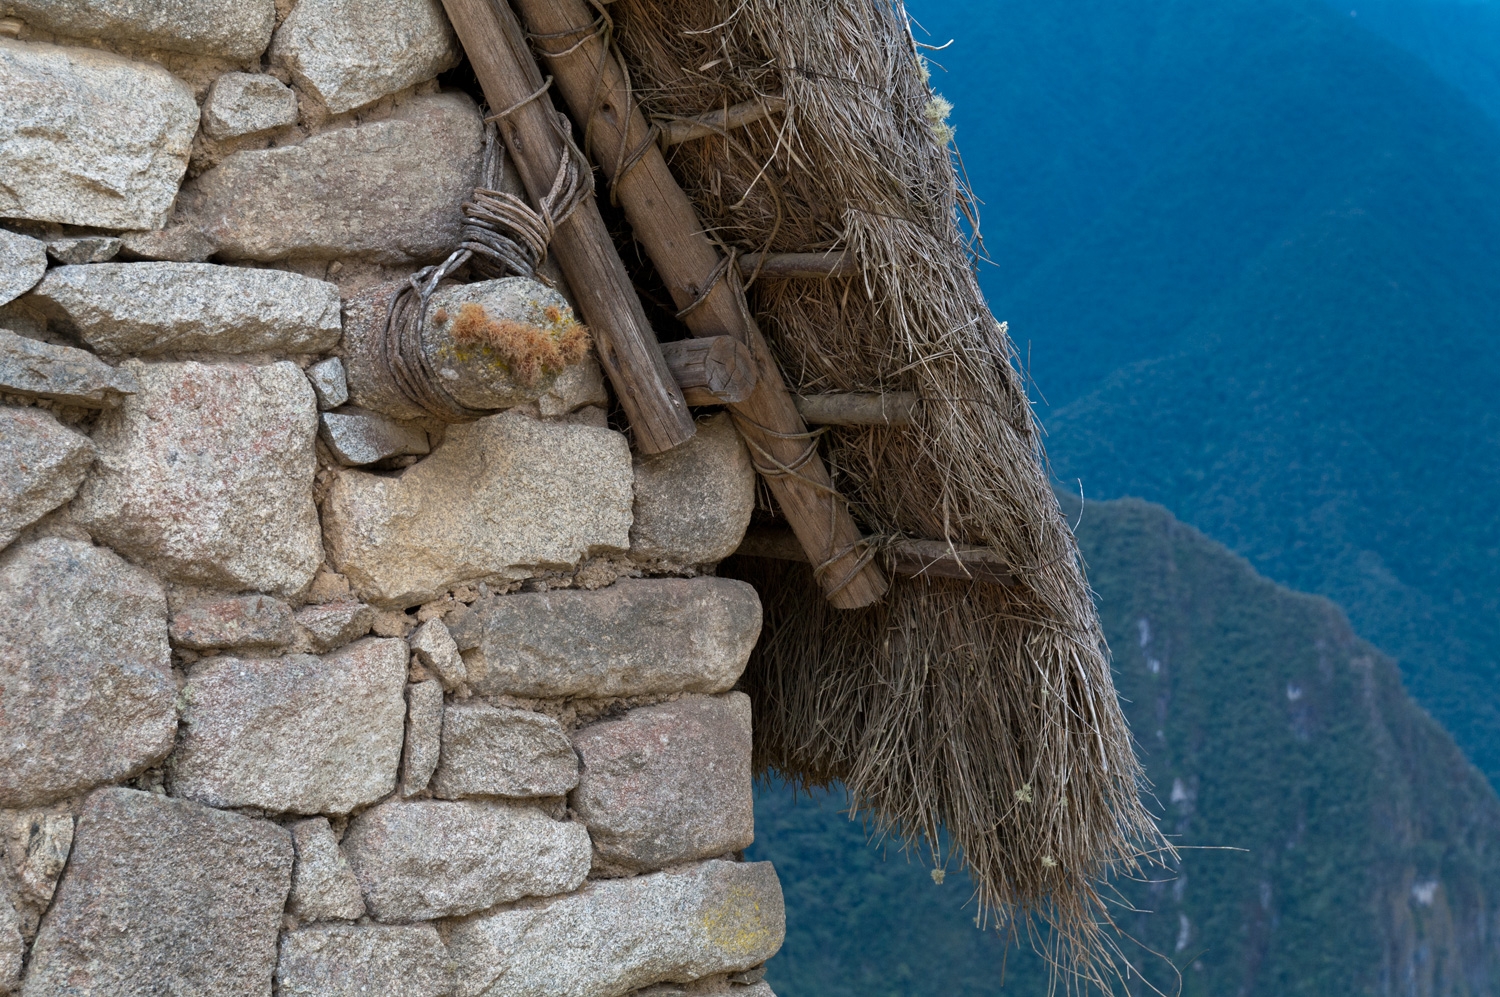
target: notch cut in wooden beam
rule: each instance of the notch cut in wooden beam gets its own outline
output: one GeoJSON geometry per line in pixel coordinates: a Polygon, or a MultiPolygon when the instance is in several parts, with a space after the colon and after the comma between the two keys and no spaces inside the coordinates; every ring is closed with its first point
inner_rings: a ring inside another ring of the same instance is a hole
{"type": "Polygon", "coordinates": [[[758,382],[754,358],[746,346],[730,336],[716,336],[663,343],[662,351],[668,365],[689,405],[715,405],[740,403],[749,398],[758,382]]]}
{"type": "Polygon", "coordinates": [[[858,271],[856,263],[848,251],[839,250],[828,252],[792,253],[747,253],[738,257],[741,274],[746,280],[753,276],[760,280],[811,279],[854,276],[858,271]]]}
{"type": "Polygon", "coordinates": [[[783,111],[786,105],[785,99],[778,97],[767,97],[754,99],[693,117],[657,122],[661,130],[660,147],[665,148],[739,128],[783,111]]]}
{"type": "Polygon", "coordinates": [[[921,400],[919,395],[913,392],[888,392],[884,393],[833,393],[794,396],[799,412],[807,423],[817,425],[863,426],[879,425],[888,426],[907,426],[915,422],[921,400]]]}
{"type": "MultiPolygon", "coordinates": [[[[960,579],[1007,586],[1016,584],[1014,574],[998,555],[986,548],[947,544],[940,541],[904,540],[884,549],[894,574],[909,577],[960,579]]],[[[807,563],[808,557],[793,533],[786,528],[762,527],[749,530],[736,551],[738,555],[807,563]]]]}

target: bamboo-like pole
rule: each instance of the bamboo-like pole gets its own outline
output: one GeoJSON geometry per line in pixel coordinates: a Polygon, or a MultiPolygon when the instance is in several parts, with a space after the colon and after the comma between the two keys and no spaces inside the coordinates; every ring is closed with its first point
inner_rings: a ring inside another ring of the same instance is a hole
{"type": "MultiPolygon", "coordinates": [[[[645,453],[660,453],[693,437],[696,428],[684,397],[668,369],[632,283],[593,199],[587,197],[555,231],[551,247],[595,341],[597,353],[629,420],[637,448],[645,453]]],[[[509,111],[498,120],[500,132],[534,206],[550,191],[566,149],[557,125],[550,95],[541,92],[543,81],[517,22],[502,0],[442,0],[492,110],[509,111]]]]}
{"type": "Polygon", "coordinates": [[[831,252],[789,253],[746,253],[738,259],[743,277],[766,280],[806,278],[811,279],[851,276],[858,272],[855,262],[847,251],[837,250],[831,252]]]}
{"type": "MultiPolygon", "coordinates": [[[[885,551],[894,573],[906,577],[965,579],[994,585],[1014,585],[1015,579],[1011,570],[991,549],[957,545],[951,546],[941,541],[905,540],[889,545],[885,551]]],[[[790,531],[768,527],[749,530],[737,550],[738,555],[791,561],[806,562],[806,555],[790,531]]]]}
{"type": "Polygon", "coordinates": [[[756,362],[758,382],[750,398],[729,408],[783,514],[812,562],[831,605],[855,609],[878,601],[889,587],[842,498],[838,495],[769,349],[744,299],[740,275],[709,239],[692,203],[673,177],[643,116],[629,94],[624,72],[606,47],[592,9],[582,0],[514,0],[576,119],[583,122],[592,155],[610,181],[633,229],[670,291],[686,325],[695,336],[731,335],[749,347],[756,362]]]}

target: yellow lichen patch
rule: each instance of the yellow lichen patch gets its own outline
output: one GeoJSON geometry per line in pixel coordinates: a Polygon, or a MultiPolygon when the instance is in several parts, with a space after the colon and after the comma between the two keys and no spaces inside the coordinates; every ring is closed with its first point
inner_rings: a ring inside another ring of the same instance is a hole
{"type": "Polygon", "coordinates": [[[705,908],[702,914],[701,927],[708,941],[722,951],[732,956],[741,957],[765,951],[774,944],[776,940],[770,927],[761,913],[759,899],[755,891],[742,886],[737,886],[729,889],[714,906],[705,908]]]}
{"type": "Polygon", "coordinates": [[[480,304],[469,302],[460,306],[449,333],[458,346],[480,346],[488,348],[519,384],[532,386],[545,374],[554,374],[584,358],[589,346],[588,330],[570,315],[552,305],[543,311],[550,329],[508,318],[493,318],[480,304]]]}

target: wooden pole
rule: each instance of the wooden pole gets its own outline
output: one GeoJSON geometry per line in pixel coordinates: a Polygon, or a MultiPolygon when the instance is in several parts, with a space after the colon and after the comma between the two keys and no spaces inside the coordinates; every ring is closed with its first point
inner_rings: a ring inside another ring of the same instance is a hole
{"type": "Polygon", "coordinates": [[[662,350],[668,366],[690,405],[722,405],[742,402],[752,394],[757,378],[754,359],[747,347],[733,337],[719,336],[663,343],[662,350]]]}
{"type": "MultiPolygon", "coordinates": [[[[957,545],[952,547],[941,541],[907,540],[898,542],[885,549],[894,573],[906,577],[919,577],[965,579],[999,585],[1013,585],[1015,580],[1010,568],[990,549],[957,545]]],[[[807,558],[793,534],[788,530],[769,527],[749,530],[735,553],[739,555],[791,561],[806,562],[807,558]]]]}
{"type": "Polygon", "coordinates": [[[747,279],[753,276],[763,280],[806,278],[812,279],[851,276],[858,272],[854,260],[846,251],[839,250],[825,253],[777,253],[771,254],[749,253],[739,257],[740,272],[747,279]]]}
{"type": "Polygon", "coordinates": [[[888,586],[844,502],[835,490],[768,346],[744,300],[740,275],[708,238],[692,204],[671,173],[643,117],[628,92],[624,73],[603,43],[593,10],[582,0],[514,0],[541,49],[576,120],[583,121],[593,157],[609,180],[636,236],[667,285],[690,331],[696,336],[731,335],[749,347],[756,363],[758,382],[749,399],[729,407],[783,513],[818,572],[819,581],[833,606],[854,609],[878,601],[888,586]]]}
{"type": "MultiPolygon", "coordinates": [[[[667,368],[643,308],[594,201],[587,197],[555,231],[550,252],[556,257],[594,339],[599,357],[629,420],[638,450],[659,454],[692,438],[696,428],[686,402],[667,368]]],[[[497,124],[532,203],[537,205],[551,188],[566,149],[554,123],[556,112],[547,92],[528,100],[542,88],[543,80],[511,10],[490,0],[442,0],[492,110],[509,111],[497,124]]]]}
{"type": "Polygon", "coordinates": [[[885,393],[836,393],[796,396],[796,404],[805,421],[815,425],[865,426],[870,425],[905,426],[915,423],[920,397],[914,392],[889,392],[885,393]]]}
{"type": "Polygon", "coordinates": [[[674,120],[660,125],[662,133],[660,143],[664,148],[742,127],[785,109],[785,99],[778,97],[768,97],[751,100],[690,118],[674,120]]]}

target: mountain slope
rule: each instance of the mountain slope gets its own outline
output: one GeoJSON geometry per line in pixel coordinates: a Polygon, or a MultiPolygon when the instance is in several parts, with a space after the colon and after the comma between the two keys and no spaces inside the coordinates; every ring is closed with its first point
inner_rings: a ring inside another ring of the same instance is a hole
{"type": "MultiPolygon", "coordinates": [[[[1464,93],[1324,0],[1082,0],[1070,6],[956,0],[916,5],[916,13],[937,40],[959,36],[937,85],[957,102],[958,139],[980,197],[996,265],[984,272],[992,304],[1027,352],[1051,436],[1047,446],[1059,477],[1098,497],[1137,495],[1158,502],[1237,550],[1277,581],[1332,597],[1348,610],[1358,631],[1398,658],[1414,692],[1493,779],[1500,775],[1500,521],[1489,510],[1500,491],[1500,413],[1493,400],[1500,355],[1492,346],[1500,314],[1500,128],[1464,93]]],[[[1383,0],[1390,10],[1461,10],[1456,5],[1383,0]]]]}
{"type": "MultiPolygon", "coordinates": [[[[1134,959],[1152,982],[1170,992],[1178,970],[1188,997],[1243,993],[1247,997],[1500,994],[1500,951],[1490,936],[1500,912],[1500,800],[1445,733],[1403,693],[1395,664],[1355,636],[1340,611],[1326,600],[1289,591],[1257,575],[1247,563],[1155,505],[1126,500],[1086,505],[1079,532],[1116,660],[1118,685],[1161,806],[1164,827],[1183,850],[1181,867],[1146,884],[1121,883],[1122,892],[1142,913],[1120,912],[1119,925],[1162,959],[1136,949],[1134,959]]],[[[866,847],[859,827],[837,815],[837,799],[792,800],[785,788],[765,787],[757,800],[758,839],[750,855],[775,861],[787,891],[790,934],[768,977],[782,997],[984,994],[996,992],[1003,945],[975,930],[961,906],[968,887],[956,873],[935,885],[924,868],[866,847]]],[[[1045,978],[1033,958],[1011,953],[1005,992],[1042,994],[1045,978]]]]}

